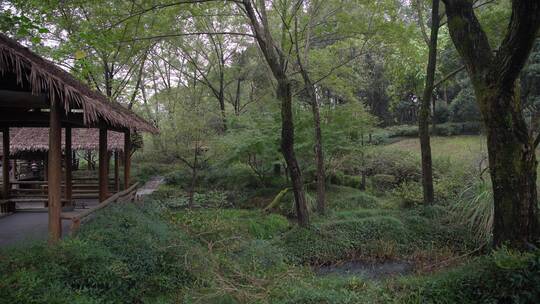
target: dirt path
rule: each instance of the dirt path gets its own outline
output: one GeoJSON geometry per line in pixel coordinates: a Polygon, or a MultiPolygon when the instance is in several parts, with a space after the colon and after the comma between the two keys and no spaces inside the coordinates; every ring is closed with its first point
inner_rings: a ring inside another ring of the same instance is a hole
{"type": "Polygon", "coordinates": [[[138,200],[147,195],[151,194],[158,189],[160,185],[164,183],[165,179],[161,176],[154,176],[141,187],[137,190],[136,197],[138,200]]]}

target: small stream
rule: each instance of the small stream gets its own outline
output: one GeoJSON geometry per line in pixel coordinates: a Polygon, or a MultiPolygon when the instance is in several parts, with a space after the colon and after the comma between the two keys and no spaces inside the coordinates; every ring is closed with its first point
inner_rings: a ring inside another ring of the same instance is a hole
{"type": "Polygon", "coordinates": [[[358,261],[350,261],[331,265],[319,266],[314,268],[315,273],[320,276],[331,275],[335,275],[347,277],[350,276],[358,276],[367,279],[376,280],[383,279],[395,276],[406,275],[412,273],[414,269],[414,265],[408,262],[400,261],[372,262],[358,261]]]}

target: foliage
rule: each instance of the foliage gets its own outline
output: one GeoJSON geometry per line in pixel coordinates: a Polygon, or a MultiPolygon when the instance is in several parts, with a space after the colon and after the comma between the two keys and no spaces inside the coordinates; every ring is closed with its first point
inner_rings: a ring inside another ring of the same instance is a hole
{"type": "Polygon", "coordinates": [[[150,204],[142,207],[128,205],[107,207],[106,212],[100,212],[91,222],[84,225],[78,236],[61,242],[56,246],[38,244],[27,247],[14,248],[2,254],[0,262],[1,274],[0,293],[3,300],[12,303],[95,303],[103,302],[120,303],[154,299],[174,295],[180,287],[193,284],[205,275],[204,265],[197,262],[204,256],[198,247],[182,234],[172,230],[161,217],[159,210],[150,204]]]}
{"type": "Polygon", "coordinates": [[[490,242],[492,233],[494,212],[493,208],[493,196],[490,182],[479,180],[475,180],[471,185],[464,189],[455,205],[451,206],[454,214],[453,219],[470,229],[477,239],[479,243],[486,244],[490,242]]]}
{"type": "Polygon", "coordinates": [[[480,112],[472,88],[469,86],[462,90],[456,97],[450,105],[449,108],[450,116],[449,114],[450,121],[455,122],[480,121],[481,117],[480,112]]]}

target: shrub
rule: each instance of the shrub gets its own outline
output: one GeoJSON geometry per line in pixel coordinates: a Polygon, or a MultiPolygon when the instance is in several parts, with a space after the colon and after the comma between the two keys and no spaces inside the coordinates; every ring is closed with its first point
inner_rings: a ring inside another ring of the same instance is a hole
{"type": "Polygon", "coordinates": [[[449,107],[450,116],[450,121],[455,122],[459,122],[478,121],[481,119],[481,115],[472,88],[469,87],[462,89],[452,102],[449,107]]]}
{"type": "Polygon", "coordinates": [[[335,185],[345,186],[353,188],[361,188],[362,184],[362,180],[360,176],[347,175],[339,171],[334,174],[330,176],[330,182],[335,185]]]}
{"type": "Polygon", "coordinates": [[[409,208],[422,204],[423,200],[423,191],[421,183],[414,181],[406,181],[408,182],[401,183],[398,187],[394,189],[394,193],[401,201],[404,207],[409,208]]]}
{"type": "Polygon", "coordinates": [[[419,180],[421,173],[420,161],[418,156],[410,152],[394,151],[376,149],[367,153],[365,163],[364,170],[368,176],[372,176],[378,174],[390,175],[395,177],[396,185],[405,181],[419,180]]]}
{"type": "Polygon", "coordinates": [[[469,121],[471,122],[451,123],[437,124],[433,130],[432,129],[432,134],[440,136],[445,136],[466,135],[476,135],[480,134],[482,130],[482,126],[481,122],[475,121],[469,121]]]}
{"type": "Polygon", "coordinates": [[[335,221],[324,223],[310,229],[296,227],[283,236],[283,246],[293,262],[303,264],[321,264],[334,262],[354,256],[361,256],[365,258],[387,258],[396,253],[396,250],[388,250],[389,246],[394,249],[405,243],[409,236],[405,227],[397,218],[386,216],[377,216],[358,219],[335,221]]]}
{"type": "Polygon", "coordinates": [[[221,241],[225,239],[235,240],[248,239],[270,239],[287,230],[289,226],[288,220],[284,217],[280,215],[274,214],[267,215],[259,211],[230,209],[224,209],[208,210],[202,209],[200,210],[185,210],[175,213],[173,217],[173,221],[197,235],[201,235],[203,243],[210,241],[221,241]]]}
{"type": "Polygon", "coordinates": [[[151,177],[161,175],[166,175],[172,171],[176,170],[175,166],[172,166],[169,164],[147,161],[149,162],[134,163],[136,164],[133,168],[133,177],[141,181],[145,181],[150,179],[151,177]]]}
{"type": "Polygon", "coordinates": [[[449,110],[448,106],[445,102],[437,101],[435,107],[433,120],[438,124],[447,122],[449,118],[449,110]]]}
{"type": "Polygon", "coordinates": [[[359,192],[344,193],[344,195],[338,197],[337,199],[327,200],[329,208],[337,210],[346,210],[364,208],[376,208],[380,206],[377,198],[367,193],[358,191],[359,192]]]}
{"type": "Polygon", "coordinates": [[[491,188],[491,183],[480,180],[474,182],[463,191],[459,197],[457,203],[451,207],[452,215],[452,219],[466,227],[475,235],[477,241],[481,244],[489,243],[491,239],[494,214],[493,196],[493,192],[491,188]]]}
{"type": "Polygon", "coordinates": [[[387,292],[395,302],[402,303],[536,303],[540,296],[540,253],[537,251],[533,253],[518,253],[502,249],[489,256],[482,257],[464,266],[445,272],[423,278],[403,280],[395,284],[390,284],[387,292]]]}
{"type": "Polygon", "coordinates": [[[67,239],[54,246],[39,245],[28,248],[17,248],[5,253],[0,260],[0,298],[10,303],[128,303],[138,302],[145,298],[152,302],[152,298],[176,294],[179,288],[192,285],[201,280],[207,279],[206,272],[207,267],[211,267],[211,261],[198,246],[180,233],[171,231],[169,227],[158,215],[158,211],[150,204],[140,207],[129,205],[107,207],[105,212],[98,212],[92,220],[84,225],[76,238],[67,239]],[[204,264],[198,259],[205,259],[204,264]]]}
{"type": "Polygon", "coordinates": [[[393,175],[387,174],[376,174],[371,177],[371,185],[374,190],[378,192],[383,193],[394,188],[396,185],[396,179],[393,175]]]}
{"type": "Polygon", "coordinates": [[[242,243],[237,250],[232,253],[231,257],[237,266],[238,265],[244,271],[251,274],[256,274],[260,276],[266,276],[270,273],[275,273],[283,271],[289,267],[286,263],[286,259],[283,250],[266,240],[257,239],[255,240],[250,240],[242,243]]]}

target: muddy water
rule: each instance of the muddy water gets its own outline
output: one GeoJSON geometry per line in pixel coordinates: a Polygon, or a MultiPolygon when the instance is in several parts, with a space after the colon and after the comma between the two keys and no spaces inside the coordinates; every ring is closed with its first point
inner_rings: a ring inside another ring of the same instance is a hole
{"type": "Polygon", "coordinates": [[[327,275],[350,276],[358,276],[363,278],[376,280],[388,278],[390,277],[411,274],[414,268],[411,263],[400,261],[390,261],[373,263],[369,262],[355,261],[349,261],[342,263],[333,265],[321,266],[314,268],[315,274],[322,276],[327,275]]]}

